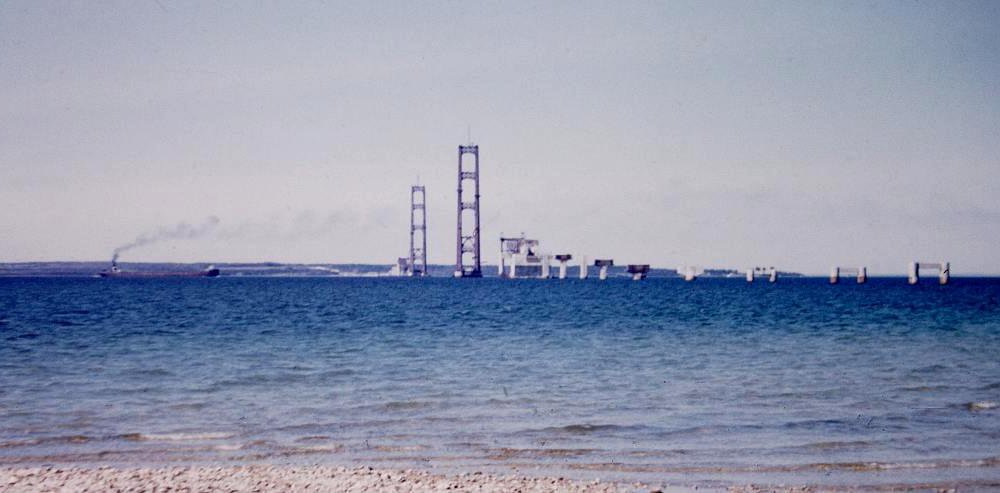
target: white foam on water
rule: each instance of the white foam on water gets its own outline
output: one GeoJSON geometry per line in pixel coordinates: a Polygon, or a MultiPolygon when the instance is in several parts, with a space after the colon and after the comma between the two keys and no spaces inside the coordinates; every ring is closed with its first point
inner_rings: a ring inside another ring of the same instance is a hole
{"type": "Polygon", "coordinates": [[[198,441],[217,440],[233,438],[235,435],[231,433],[217,432],[208,432],[204,433],[173,433],[151,434],[138,434],[138,440],[155,441],[198,441]]]}
{"type": "Polygon", "coordinates": [[[968,404],[968,408],[973,411],[995,409],[1000,407],[1000,403],[993,401],[978,401],[976,402],[971,402],[968,404]]]}

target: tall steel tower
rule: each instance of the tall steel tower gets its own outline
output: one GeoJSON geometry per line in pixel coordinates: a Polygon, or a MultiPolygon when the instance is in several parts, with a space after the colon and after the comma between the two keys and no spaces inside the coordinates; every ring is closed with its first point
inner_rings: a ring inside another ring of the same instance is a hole
{"type": "Polygon", "coordinates": [[[458,150],[457,226],[455,277],[482,277],[480,256],[480,199],[479,176],[479,152],[478,145],[473,145],[470,141],[469,145],[459,145],[458,150]],[[463,185],[465,181],[474,181],[474,194],[472,201],[466,201],[463,195],[463,185]],[[463,158],[465,154],[471,154],[474,158],[474,168],[470,171],[467,166],[463,166],[463,158]],[[474,211],[474,226],[470,229],[465,223],[466,218],[464,212],[468,210],[474,211]],[[466,254],[470,254],[469,263],[466,263],[466,254]]]}
{"type": "Polygon", "coordinates": [[[411,186],[411,220],[410,243],[409,266],[409,275],[414,276],[427,276],[426,247],[426,198],[424,186],[411,186]],[[416,240],[415,236],[419,231],[419,245],[416,240]]]}

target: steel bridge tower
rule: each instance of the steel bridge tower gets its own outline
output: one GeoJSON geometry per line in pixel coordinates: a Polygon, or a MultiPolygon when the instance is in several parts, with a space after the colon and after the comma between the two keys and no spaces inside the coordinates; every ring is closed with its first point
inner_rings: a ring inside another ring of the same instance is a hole
{"type": "Polygon", "coordinates": [[[409,265],[409,275],[422,277],[427,275],[426,240],[426,195],[424,186],[411,186],[411,219],[409,265]],[[419,244],[416,236],[419,232],[419,244]]]}
{"type": "Polygon", "coordinates": [[[457,200],[457,224],[455,277],[470,277],[477,278],[482,277],[481,265],[480,232],[480,198],[479,175],[479,150],[478,145],[471,144],[458,146],[458,177],[457,200]],[[466,201],[463,195],[463,184],[467,181],[472,181],[474,185],[474,194],[471,201],[466,201]],[[471,170],[463,166],[463,156],[470,153],[474,159],[474,166],[471,170]],[[474,225],[466,225],[465,210],[470,210],[474,212],[474,225]],[[469,263],[465,262],[468,256],[469,263]]]}

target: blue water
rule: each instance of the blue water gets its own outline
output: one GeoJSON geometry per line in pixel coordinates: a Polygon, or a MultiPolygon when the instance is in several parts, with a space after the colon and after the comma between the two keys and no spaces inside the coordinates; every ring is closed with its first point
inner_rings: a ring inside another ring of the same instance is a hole
{"type": "Polygon", "coordinates": [[[775,285],[726,279],[626,281],[251,278],[114,280],[68,279],[0,279],[0,465],[227,462],[283,462],[497,470],[588,477],[658,480],[679,484],[725,484],[748,481],[849,484],[1000,480],[1000,279],[953,279],[953,284],[908,286],[903,279],[873,279],[867,284],[828,285],[824,279],[783,279],[775,285]]]}

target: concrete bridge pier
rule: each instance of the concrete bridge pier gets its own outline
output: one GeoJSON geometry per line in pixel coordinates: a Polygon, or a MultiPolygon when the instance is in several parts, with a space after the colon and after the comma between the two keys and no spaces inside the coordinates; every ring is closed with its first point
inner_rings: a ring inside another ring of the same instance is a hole
{"type": "Polygon", "coordinates": [[[651,267],[647,264],[629,264],[627,267],[627,272],[632,274],[632,279],[636,281],[640,280],[645,279],[651,267]]]}
{"type": "Polygon", "coordinates": [[[607,280],[607,272],[609,267],[614,265],[613,259],[596,259],[594,265],[599,268],[599,280],[607,280]]]}
{"type": "Polygon", "coordinates": [[[567,271],[567,262],[572,259],[572,255],[568,254],[558,254],[553,257],[559,262],[559,270],[558,279],[566,279],[567,271]]]}
{"type": "Polygon", "coordinates": [[[944,285],[950,281],[950,263],[948,262],[933,263],[921,262],[910,262],[908,270],[908,283],[912,285],[919,283],[920,271],[922,269],[937,269],[938,271],[939,284],[944,285]]]}
{"type": "Polygon", "coordinates": [[[861,285],[867,281],[867,269],[865,266],[857,267],[845,267],[831,266],[830,281],[831,284],[836,284],[839,282],[841,275],[852,275],[856,277],[856,282],[861,285]]]}

